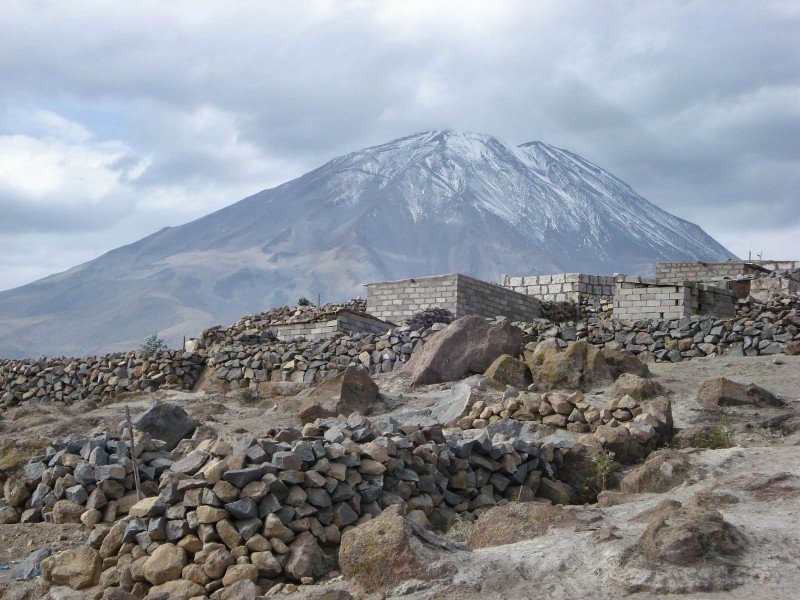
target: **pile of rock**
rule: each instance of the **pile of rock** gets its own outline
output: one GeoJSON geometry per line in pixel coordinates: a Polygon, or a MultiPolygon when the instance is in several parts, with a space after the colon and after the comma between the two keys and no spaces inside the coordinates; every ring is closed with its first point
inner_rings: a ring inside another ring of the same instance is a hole
{"type": "Polygon", "coordinates": [[[437,323],[448,324],[455,320],[455,316],[447,309],[443,308],[432,307],[416,313],[407,319],[405,323],[411,330],[419,330],[428,329],[437,323]]]}
{"type": "MultiPolygon", "coordinates": [[[[74,436],[53,442],[44,455],[33,457],[25,466],[21,474],[6,480],[3,488],[5,507],[0,508],[1,521],[5,523],[21,522],[28,523],[47,521],[58,523],[81,523],[93,525],[100,522],[112,522],[120,515],[125,514],[137,500],[129,442],[119,437],[103,432],[86,439],[74,436]]],[[[134,450],[144,493],[157,493],[159,476],[174,463],[175,456],[164,448],[166,442],[151,439],[146,435],[137,432],[134,438],[134,450]]]]}
{"type": "Polygon", "coordinates": [[[285,306],[274,308],[256,315],[247,315],[229,327],[218,326],[205,330],[199,339],[194,341],[197,350],[203,350],[212,351],[221,346],[232,345],[238,342],[253,344],[269,341],[273,337],[269,331],[270,327],[283,324],[298,324],[329,320],[339,312],[345,310],[362,314],[366,314],[366,300],[360,299],[354,299],[338,304],[330,303],[320,307],[310,304],[302,304],[295,306],[285,306]]]}
{"type": "MultiPolygon", "coordinates": [[[[635,443],[640,443],[651,449],[667,440],[672,431],[670,401],[663,399],[643,403],[626,394],[620,398],[613,398],[600,405],[595,402],[588,401],[580,391],[570,392],[553,391],[542,394],[526,392],[489,405],[482,401],[476,402],[467,415],[458,421],[458,426],[464,430],[485,428],[503,419],[538,423],[579,433],[606,433],[608,428],[628,429],[624,436],[635,443]]],[[[636,451],[628,454],[641,456],[644,452],[636,451]]],[[[621,432],[617,432],[613,438],[618,438],[621,432]]]]}
{"type": "Polygon", "coordinates": [[[541,301],[539,316],[543,319],[555,323],[575,322],[592,318],[606,319],[611,318],[613,311],[613,297],[597,297],[584,294],[580,296],[580,301],[541,301]]]}
{"type": "Polygon", "coordinates": [[[232,387],[256,387],[260,382],[295,381],[315,382],[323,380],[332,374],[344,371],[348,366],[363,365],[373,374],[399,370],[432,333],[446,326],[442,323],[434,323],[431,327],[418,329],[405,326],[394,328],[383,334],[338,334],[334,337],[322,340],[310,341],[298,339],[253,345],[243,343],[220,348],[208,362],[216,380],[224,382],[232,387]]]}
{"type": "MultiPolygon", "coordinates": [[[[355,414],[348,419],[322,419],[305,426],[302,432],[284,429],[268,440],[246,436],[204,441],[161,476],[159,494],[131,506],[129,516],[110,527],[98,526],[90,541],[103,570],[94,577],[102,586],[132,591],[139,597],[148,591],[216,598],[232,593],[257,595],[285,581],[309,583],[335,569],[337,549],[343,533],[376,516],[387,506],[398,505],[411,520],[445,530],[455,512],[471,512],[489,507],[510,498],[532,497],[541,484],[546,493],[565,485],[555,480],[555,465],[564,461],[563,451],[550,445],[541,447],[516,439],[493,443],[485,433],[470,440],[458,435],[445,436],[440,428],[379,430],[365,418],[355,414]]],[[[46,579],[60,560],[56,555],[41,567],[46,579]]]]}
{"type": "Polygon", "coordinates": [[[166,349],[151,356],[143,351],[112,354],[98,357],[7,360],[0,360],[0,406],[11,407],[24,400],[37,399],[68,403],[87,398],[103,399],[127,392],[141,391],[150,392],[160,388],[192,389],[204,367],[205,359],[201,355],[166,349]]]}

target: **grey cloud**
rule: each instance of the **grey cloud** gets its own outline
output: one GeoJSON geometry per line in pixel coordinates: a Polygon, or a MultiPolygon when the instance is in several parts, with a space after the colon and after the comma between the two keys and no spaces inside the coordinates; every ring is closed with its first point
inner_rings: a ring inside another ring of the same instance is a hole
{"type": "MultiPolygon", "coordinates": [[[[102,219],[129,221],[131,233],[147,233],[178,218],[199,216],[199,207],[214,208],[236,201],[235,193],[252,193],[313,169],[335,155],[425,129],[450,128],[483,131],[516,143],[539,139],[573,151],[611,171],[656,203],[707,228],[722,226],[744,232],[800,226],[800,211],[796,211],[800,166],[800,121],[796,99],[800,89],[798,12],[779,2],[694,2],[665,4],[642,1],[614,5],[591,3],[487,3],[486,18],[465,16],[475,5],[454,4],[451,12],[434,20],[422,5],[413,25],[378,14],[387,4],[338,3],[327,12],[312,2],[229,6],[188,3],[142,3],[135,16],[89,2],[47,6],[13,1],[0,24],[0,107],[49,106],[62,100],[81,107],[81,122],[102,139],[108,131],[121,132],[136,157],[147,157],[151,163],[141,176],[122,178],[138,198],[170,191],[176,206],[147,209],[148,203],[124,199],[130,215],[99,211],[82,224],[53,215],[37,223],[25,198],[5,198],[6,232],[20,225],[41,229],[102,227],[102,219]],[[228,129],[192,121],[192,116],[207,108],[225,116],[228,129]],[[110,103],[117,105],[121,126],[85,116],[110,103]],[[208,197],[193,205],[199,189],[208,197]]],[[[135,158],[123,158],[113,167],[126,174],[137,164],[135,158]]],[[[14,125],[0,119],[0,136],[14,125]]]]}

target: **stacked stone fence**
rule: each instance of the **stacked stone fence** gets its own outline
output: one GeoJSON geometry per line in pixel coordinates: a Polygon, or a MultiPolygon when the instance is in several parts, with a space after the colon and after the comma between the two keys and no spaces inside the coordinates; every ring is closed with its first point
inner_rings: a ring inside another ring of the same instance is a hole
{"type": "Polygon", "coordinates": [[[173,350],[163,350],[151,356],[143,351],[119,353],[96,357],[78,358],[52,358],[9,360],[0,360],[0,405],[8,407],[28,399],[43,399],[69,403],[88,398],[101,400],[127,392],[145,391],[149,392],[166,387],[181,389],[191,389],[197,381],[204,367],[205,359],[202,355],[173,350]]]}
{"type": "MultiPolygon", "coordinates": [[[[445,434],[440,427],[379,430],[359,414],[347,420],[329,419],[304,426],[303,431],[283,430],[268,438],[255,439],[250,435],[194,441],[195,448],[161,474],[158,493],[130,506],[126,517],[95,528],[87,543],[97,554],[96,573],[86,576],[86,587],[99,580],[101,587],[135,591],[138,597],[180,588],[184,596],[211,595],[244,579],[268,588],[286,582],[312,583],[336,568],[336,557],[342,534],[394,505],[415,522],[443,532],[458,513],[468,514],[508,501],[533,498],[535,493],[552,499],[570,488],[556,479],[569,450],[550,443],[541,446],[518,438],[491,440],[485,432],[469,439],[460,434],[445,434]]],[[[46,581],[53,569],[47,561],[41,565],[46,581]]]]}
{"type": "Polygon", "coordinates": [[[526,342],[533,342],[548,338],[556,338],[564,342],[581,339],[600,347],[628,350],[646,361],[669,361],[674,362],[697,357],[716,355],[745,356],[772,355],[783,352],[796,353],[800,348],[800,295],[792,294],[762,302],[754,299],[739,301],[736,306],[736,316],[732,318],[721,318],[710,315],[699,315],[657,319],[622,320],[616,319],[596,319],[571,323],[555,324],[545,321],[518,324],[527,333],[526,342]]]}

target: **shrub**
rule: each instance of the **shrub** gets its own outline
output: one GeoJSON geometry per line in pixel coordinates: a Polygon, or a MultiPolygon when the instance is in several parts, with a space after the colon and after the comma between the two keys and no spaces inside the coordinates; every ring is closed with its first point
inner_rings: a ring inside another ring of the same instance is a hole
{"type": "Polygon", "coordinates": [[[727,418],[723,418],[723,420],[716,426],[696,435],[694,442],[695,447],[710,449],[720,449],[729,448],[733,446],[732,436],[733,430],[731,423],[727,418]]]}
{"type": "Polygon", "coordinates": [[[162,350],[166,350],[168,347],[166,343],[163,339],[158,336],[157,332],[155,332],[148,337],[147,337],[141,348],[149,354],[154,354],[162,350]]]}

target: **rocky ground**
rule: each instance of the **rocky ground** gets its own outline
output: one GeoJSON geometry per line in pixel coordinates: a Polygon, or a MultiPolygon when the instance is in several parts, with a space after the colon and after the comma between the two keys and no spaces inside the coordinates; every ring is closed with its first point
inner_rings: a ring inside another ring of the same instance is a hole
{"type": "MultiPolygon", "coordinates": [[[[346,590],[357,597],[410,598],[613,598],[625,595],[643,599],[669,593],[708,598],[795,598],[800,581],[800,356],[712,357],[681,362],[650,364],[650,371],[671,401],[676,433],[671,449],[652,455],[648,461],[611,477],[597,504],[561,507],[535,502],[492,509],[475,523],[458,523],[447,536],[474,549],[455,546],[430,550],[443,565],[440,578],[402,583],[376,593],[338,576],[318,585],[300,587],[297,597],[345,598],[334,590],[346,590]],[[786,402],[782,407],[704,407],[697,402],[698,390],[706,380],[723,376],[741,383],[756,383],[786,402]],[[529,523],[520,532],[508,524],[529,523]]],[[[100,406],[89,401],[68,405],[29,402],[0,414],[0,468],[13,468],[41,450],[55,437],[101,430],[116,431],[123,418],[126,403],[134,414],[149,406],[153,398],[143,393],[100,406]]],[[[204,382],[193,392],[157,392],[157,397],[183,406],[192,415],[223,433],[247,432],[264,436],[270,429],[301,425],[298,414],[306,385],[299,383],[276,384],[258,397],[243,391],[225,393],[204,382]]],[[[82,544],[91,527],[41,523],[0,525],[0,597],[22,598],[26,592],[36,597],[35,584],[12,582],[10,569],[34,550],[47,546],[55,551],[82,544]]],[[[433,384],[410,389],[396,373],[375,376],[381,394],[370,418],[433,418],[458,396],[453,384],[433,384]]],[[[501,399],[503,390],[487,389],[487,399],[501,399]]],[[[610,393],[606,386],[590,393],[602,400],[610,393]]],[[[62,597],[86,597],[84,592],[63,593],[62,597]]]]}

